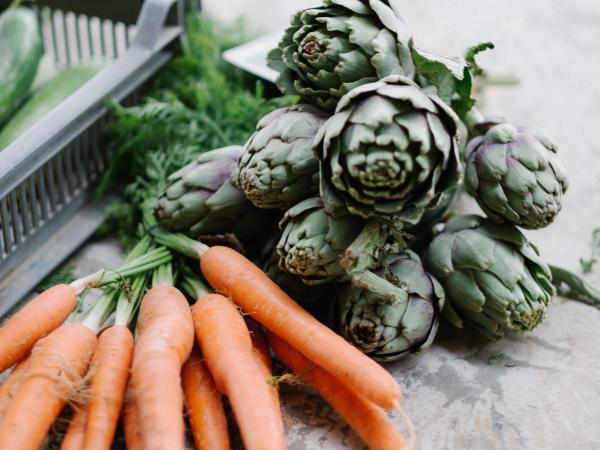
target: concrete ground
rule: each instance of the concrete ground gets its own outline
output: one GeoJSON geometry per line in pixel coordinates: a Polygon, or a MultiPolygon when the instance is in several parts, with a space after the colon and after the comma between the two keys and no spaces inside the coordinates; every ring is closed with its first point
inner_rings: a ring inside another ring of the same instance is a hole
{"type": "MultiPolygon", "coordinates": [[[[543,325],[528,335],[512,335],[497,343],[485,342],[475,334],[444,329],[429,352],[387,366],[405,390],[404,407],[414,422],[418,433],[417,450],[467,449],[508,450],[568,449],[573,450],[600,450],[600,311],[587,306],[556,298],[543,325]]],[[[547,260],[578,271],[578,259],[589,255],[592,228],[600,225],[600,45],[600,2],[592,0],[506,0],[499,2],[488,0],[398,0],[419,46],[461,55],[466,47],[482,41],[493,41],[498,48],[480,59],[485,66],[497,72],[513,72],[521,79],[518,87],[491,90],[483,109],[490,114],[508,118],[514,123],[545,128],[556,140],[571,182],[562,213],[554,225],[544,230],[529,233],[547,260]]],[[[286,388],[283,393],[289,448],[293,450],[340,449],[363,449],[363,444],[329,407],[314,395],[297,388],[286,388]]],[[[233,11],[247,17],[253,28],[267,30],[281,26],[293,11],[315,2],[270,0],[207,0],[204,5],[215,17],[233,20],[233,11]]],[[[96,244],[87,245],[75,258],[79,272],[88,273],[86,267],[97,267],[99,254],[109,261],[118,258],[114,245],[96,244]]],[[[600,266],[589,279],[600,282],[600,266]]]]}

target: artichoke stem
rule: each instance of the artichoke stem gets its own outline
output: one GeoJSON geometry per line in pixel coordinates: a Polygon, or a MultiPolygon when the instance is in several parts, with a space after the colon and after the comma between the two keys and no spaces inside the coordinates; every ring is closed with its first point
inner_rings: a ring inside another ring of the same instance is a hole
{"type": "Polygon", "coordinates": [[[550,265],[550,269],[552,273],[553,283],[559,291],[560,294],[567,298],[584,303],[588,304],[600,309],[600,290],[574,273],[562,268],[550,265]]]}
{"type": "Polygon", "coordinates": [[[404,305],[404,311],[399,310],[399,315],[403,315],[408,305],[408,295],[406,291],[396,286],[383,278],[368,270],[352,273],[352,284],[355,286],[367,289],[374,293],[380,295],[395,305],[404,305]]]}
{"type": "Polygon", "coordinates": [[[345,270],[350,274],[361,273],[376,264],[380,258],[379,251],[384,246],[387,234],[381,232],[382,222],[377,219],[370,219],[361,232],[352,243],[341,257],[340,263],[345,270]]]}

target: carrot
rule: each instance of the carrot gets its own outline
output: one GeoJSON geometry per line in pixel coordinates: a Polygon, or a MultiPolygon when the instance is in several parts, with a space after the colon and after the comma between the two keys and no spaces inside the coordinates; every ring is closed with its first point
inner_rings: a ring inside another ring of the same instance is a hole
{"type": "Polygon", "coordinates": [[[159,449],[175,450],[184,448],[184,439],[185,427],[182,413],[183,407],[183,396],[180,379],[181,366],[189,356],[193,345],[194,331],[189,305],[182,293],[170,285],[155,285],[142,299],[138,321],[139,340],[136,346],[131,374],[144,447],[148,450],[159,449]]]}
{"type": "Polygon", "coordinates": [[[23,450],[38,450],[47,432],[68,399],[72,383],[83,377],[91,359],[96,342],[96,333],[86,326],[78,323],[69,323],[61,326],[37,343],[33,349],[27,367],[27,375],[6,412],[0,427],[0,449],[23,450]]]}
{"type": "Polygon", "coordinates": [[[134,395],[131,389],[131,383],[125,396],[125,404],[123,410],[123,424],[125,439],[127,450],[144,450],[142,440],[141,429],[134,395]]]}
{"type": "Polygon", "coordinates": [[[235,414],[246,450],[274,450],[286,448],[284,428],[280,409],[275,409],[269,389],[253,355],[252,344],[249,332],[242,317],[233,303],[223,296],[215,294],[208,294],[201,298],[193,305],[192,310],[196,335],[207,365],[219,390],[227,396],[235,414]]]}
{"type": "Polygon", "coordinates": [[[0,329],[0,373],[23,359],[30,351],[36,342],[61,325],[71,313],[75,307],[77,300],[76,292],[70,285],[62,284],[53,287],[45,291],[28,303],[10,318],[6,322],[0,329]]]}
{"type": "Polygon", "coordinates": [[[230,448],[226,416],[223,407],[221,396],[205,363],[201,358],[200,351],[196,348],[182,367],[182,381],[186,407],[188,414],[196,447],[200,450],[226,450],[230,448]]]}
{"type": "Polygon", "coordinates": [[[254,319],[286,341],[312,361],[337,377],[368,399],[384,408],[394,408],[401,397],[400,387],[386,370],[318,321],[295,302],[257,267],[243,256],[230,248],[217,246],[210,248],[206,247],[199,253],[201,261],[201,269],[205,277],[216,290],[229,297],[254,319]]]}
{"type": "Polygon", "coordinates": [[[166,249],[162,248],[150,251],[137,258],[129,260],[115,270],[109,271],[101,270],[74,281],[69,285],[61,284],[48,289],[26,305],[6,322],[0,329],[0,373],[22,360],[35,344],[39,340],[61,325],[71,313],[76,306],[77,296],[86,289],[93,287],[100,287],[140,273],[144,273],[156,266],[170,261],[172,257],[166,249]]]}
{"type": "Polygon", "coordinates": [[[272,362],[270,350],[265,334],[261,326],[255,321],[251,319],[246,319],[246,324],[250,333],[253,347],[253,354],[255,361],[259,368],[269,388],[273,403],[275,409],[281,409],[278,390],[275,384],[273,383],[272,362]]]}
{"type": "Polygon", "coordinates": [[[131,363],[133,356],[134,340],[132,333],[126,326],[116,325],[107,329],[100,335],[92,362],[92,376],[89,395],[89,417],[85,431],[85,438],[84,445],[78,448],[86,450],[110,449],[111,447],[124,399],[124,395],[128,380],[131,363]]]}
{"type": "Polygon", "coordinates": [[[316,366],[287,343],[269,332],[269,341],[274,351],[281,360],[297,374],[307,381],[338,413],[363,440],[371,450],[401,450],[410,448],[386,414],[384,410],[357,393],[320,367],[316,366]]]}
{"type": "Polygon", "coordinates": [[[88,414],[89,412],[88,405],[80,404],[75,407],[65,436],[61,444],[60,450],[82,450],[86,434],[86,427],[88,420],[88,414]]]}
{"type": "Polygon", "coordinates": [[[14,367],[7,379],[0,385],[0,424],[6,410],[9,406],[14,396],[22,383],[27,370],[27,363],[28,359],[24,359],[14,367]]]}

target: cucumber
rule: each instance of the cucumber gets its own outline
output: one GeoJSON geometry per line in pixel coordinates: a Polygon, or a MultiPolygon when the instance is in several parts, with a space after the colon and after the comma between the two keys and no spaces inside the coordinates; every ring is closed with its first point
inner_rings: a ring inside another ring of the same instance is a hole
{"type": "Polygon", "coordinates": [[[8,120],[13,112],[22,104],[29,94],[31,86],[36,74],[38,66],[43,50],[39,27],[35,13],[30,9],[18,7],[9,9],[0,15],[0,125],[8,120]]]}
{"type": "Polygon", "coordinates": [[[90,63],[84,65],[76,66],[66,69],[59,73],[56,77],[40,87],[14,115],[11,119],[0,132],[0,151],[6,147],[66,99],[96,74],[104,65],[100,63],[90,63]]]}

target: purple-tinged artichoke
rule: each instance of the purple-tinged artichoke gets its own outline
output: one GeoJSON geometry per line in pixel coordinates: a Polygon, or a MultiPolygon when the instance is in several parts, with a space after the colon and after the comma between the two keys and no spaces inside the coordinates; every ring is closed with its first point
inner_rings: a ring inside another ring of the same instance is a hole
{"type": "Polygon", "coordinates": [[[527,229],[537,229],[545,227],[553,221],[561,209],[563,196],[568,187],[566,175],[558,158],[556,145],[544,135],[506,123],[501,123],[490,128],[484,135],[477,137],[470,142],[467,151],[468,157],[465,174],[465,187],[488,216],[495,221],[512,223],[527,229]]]}
{"type": "Polygon", "coordinates": [[[230,146],[204,153],[186,166],[170,175],[168,179],[169,185],[160,196],[155,208],[155,216],[159,224],[168,230],[185,232],[193,236],[233,234],[240,238],[250,235],[260,229],[266,217],[263,211],[254,208],[244,194],[232,181],[236,173],[238,160],[244,148],[240,146],[230,146]]]}
{"type": "Polygon", "coordinates": [[[341,287],[336,300],[335,319],[342,336],[370,357],[383,362],[398,359],[409,353],[419,352],[429,347],[433,341],[437,332],[439,321],[439,313],[444,303],[444,291],[436,279],[425,271],[418,256],[410,250],[387,258],[382,267],[372,272],[372,276],[359,286],[348,282],[341,287]]]}
{"type": "Polygon", "coordinates": [[[318,163],[312,150],[312,144],[319,129],[327,118],[327,114],[311,105],[296,105],[275,110],[264,117],[257,126],[257,130],[245,145],[245,149],[238,163],[239,171],[237,182],[248,198],[256,207],[265,209],[288,208],[300,201],[316,194],[318,190],[318,163]]]}

